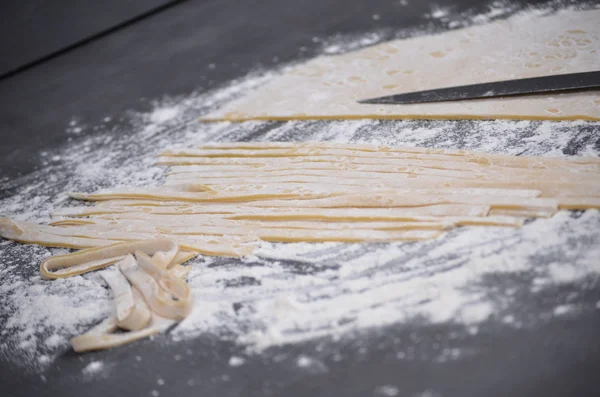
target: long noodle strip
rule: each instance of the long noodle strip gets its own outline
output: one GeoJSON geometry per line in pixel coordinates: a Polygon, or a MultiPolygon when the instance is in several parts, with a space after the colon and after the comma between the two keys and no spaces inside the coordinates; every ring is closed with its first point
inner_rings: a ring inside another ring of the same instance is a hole
{"type": "Polygon", "coordinates": [[[174,200],[186,202],[242,202],[263,200],[276,199],[296,199],[326,197],[332,194],[316,194],[297,192],[299,193],[281,193],[277,192],[240,194],[242,193],[222,194],[200,193],[163,190],[159,191],[154,189],[150,190],[143,189],[138,192],[133,192],[125,190],[115,190],[93,194],[69,193],[70,197],[81,200],[94,201],[121,199],[137,199],[168,200],[174,200]]]}
{"type": "MultiPolygon", "coordinates": [[[[346,221],[332,221],[322,222],[322,220],[292,220],[284,221],[264,219],[247,220],[243,219],[231,219],[209,216],[204,218],[200,217],[194,217],[194,226],[190,226],[187,217],[146,217],[141,219],[129,218],[122,220],[106,219],[99,217],[92,218],[90,228],[100,231],[123,230],[127,231],[134,230],[146,232],[183,233],[190,231],[196,233],[202,231],[204,227],[224,227],[281,228],[304,229],[326,229],[335,230],[339,228],[375,229],[439,228],[466,222],[484,222],[489,225],[519,226],[523,219],[510,217],[417,217],[414,221],[358,221],[354,220],[346,221]]],[[[64,220],[55,222],[63,224],[68,221],[64,220]]]]}
{"type": "MultiPolygon", "coordinates": [[[[343,149],[356,151],[377,152],[419,153],[420,154],[439,154],[453,156],[486,156],[491,158],[514,159],[515,156],[463,150],[427,148],[404,146],[397,146],[393,147],[380,145],[356,144],[351,144],[327,142],[308,141],[306,142],[239,142],[215,143],[207,143],[197,146],[198,149],[239,150],[291,149],[308,148],[331,149],[343,149]]],[[[569,157],[565,158],[555,157],[546,157],[545,159],[587,164],[586,163],[600,164],[600,159],[593,157],[569,157]]],[[[521,159],[529,159],[534,161],[540,157],[524,156],[520,156],[521,159]]]]}
{"type": "MultiPolygon", "coordinates": [[[[459,196],[455,197],[451,196],[439,197],[414,197],[405,195],[387,194],[375,194],[367,193],[310,200],[300,200],[294,203],[294,206],[301,208],[375,208],[398,207],[415,207],[444,204],[463,204],[488,205],[492,208],[503,208],[526,209],[532,208],[539,209],[557,210],[558,204],[556,200],[544,198],[525,198],[503,197],[473,196],[459,196]]],[[[289,206],[289,202],[284,200],[273,200],[266,203],[249,203],[249,205],[254,205],[262,207],[285,207],[289,206]]]]}
{"type": "MultiPolygon", "coordinates": [[[[119,242],[129,242],[133,243],[153,238],[162,238],[167,237],[159,234],[123,233],[119,235],[103,235],[97,233],[92,237],[81,234],[77,236],[64,232],[65,228],[40,225],[29,223],[12,221],[5,219],[0,219],[0,236],[20,242],[56,247],[82,249],[109,246],[119,242]]],[[[210,237],[180,235],[175,238],[179,243],[183,250],[196,252],[192,254],[187,251],[183,256],[189,257],[198,253],[215,256],[238,257],[249,255],[257,245],[256,238],[242,238],[230,236],[216,238],[210,237]]],[[[96,269],[110,265],[100,261],[99,263],[93,262],[78,266],[84,268],[91,267],[96,269]]]]}
{"type": "MultiPolygon", "coordinates": [[[[240,203],[256,201],[285,200],[300,200],[322,198],[351,194],[357,190],[365,187],[365,183],[361,182],[358,186],[333,185],[332,183],[320,183],[317,177],[312,177],[313,183],[292,182],[286,183],[270,183],[263,181],[258,183],[211,186],[212,192],[195,192],[197,186],[207,186],[196,183],[187,183],[164,187],[161,189],[149,188],[132,191],[128,189],[111,189],[92,194],[70,193],[71,197],[82,200],[95,201],[101,201],[119,199],[134,199],[160,201],[169,201],[213,203],[240,203]]],[[[405,175],[398,178],[406,183],[399,185],[400,191],[413,190],[439,190],[450,187],[466,189],[476,188],[527,189],[540,190],[542,197],[600,197],[600,186],[569,181],[536,180],[530,181],[509,180],[503,181],[493,181],[482,179],[461,179],[424,176],[411,178],[405,175]]],[[[383,193],[395,193],[394,185],[398,186],[396,181],[389,183],[373,181],[372,192],[383,193]]]]}
{"type": "MultiPolygon", "coordinates": [[[[362,157],[324,155],[322,156],[304,156],[288,158],[278,157],[271,158],[235,157],[219,157],[173,156],[160,156],[157,161],[158,164],[183,166],[209,166],[220,167],[224,166],[275,167],[282,169],[288,166],[305,166],[310,168],[322,165],[327,167],[332,166],[344,167],[351,166],[379,166],[383,167],[398,166],[403,167],[420,166],[429,168],[463,170],[484,170],[491,166],[502,168],[502,164],[494,164],[481,160],[477,162],[468,161],[460,162],[421,157],[417,158],[362,157]]],[[[586,163],[551,161],[552,165],[545,162],[533,162],[525,167],[518,168],[524,170],[548,170],[572,172],[596,172],[600,171],[600,165],[592,162],[586,163]]]]}
{"type": "Polygon", "coordinates": [[[441,235],[442,231],[432,230],[421,230],[417,229],[397,231],[363,230],[344,230],[332,231],[328,230],[310,231],[290,229],[276,232],[262,231],[257,233],[262,240],[272,242],[366,242],[407,241],[415,241],[431,239],[435,238],[441,235]]]}
{"type": "Polygon", "coordinates": [[[482,217],[488,214],[490,207],[486,205],[448,204],[438,204],[418,207],[366,208],[280,208],[245,207],[244,210],[235,211],[235,207],[229,207],[222,209],[214,209],[201,206],[179,207],[151,207],[152,211],[147,211],[132,207],[129,212],[111,211],[111,207],[100,213],[87,214],[79,211],[73,217],[90,216],[89,220],[100,219],[114,220],[125,219],[181,219],[192,224],[215,219],[281,220],[309,220],[346,222],[375,221],[435,221],[442,217],[482,217]]]}
{"type": "MultiPolygon", "coordinates": [[[[200,169],[178,166],[175,172],[168,173],[168,180],[200,178],[208,179],[213,178],[221,178],[229,180],[244,178],[263,178],[289,176],[299,177],[304,176],[338,177],[344,179],[367,179],[371,178],[391,180],[403,175],[423,175],[458,178],[485,178],[490,180],[519,179],[547,176],[548,170],[481,166],[470,165],[467,170],[459,170],[444,168],[423,167],[413,164],[409,166],[396,167],[360,165],[355,165],[319,163],[299,164],[277,167],[273,166],[255,167],[236,166],[236,168],[231,168],[227,166],[204,166],[200,169]]],[[[597,173],[584,171],[553,171],[552,176],[558,179],[565,178],[574,178],[585,180],[595,177],[597,173]]]]}
{"type": "MultiPolygon", "coordinates": [[[[241,202],[279,199],[275,194],[288,192],[300,183],[314,191],[297,198],[289,197],[284,199],[304,199],[329,197],[346,194],[352,190],[361,190],[368,187],[371,192],[393,192],[397,188],[404,192],[403,187],[412,186],[414,190],[439,189],[452,184],[466,188],[482,188],[495,185],[508,190],[512,188],[520,190],[527,186],[533,185],[541,192],[544,197],[568,197],[572,196],[594,198],[600,198],[600,188],[590,184],[596,182],[597,178],[587,181],[577,181],[577,180],[549,182],[542,181],[533,183],[525,181],[511,180],[501,181],[460,179],[451,181],[444,179],[425,177],[411,178],[388,181],[361,179],[363,180],[345,180],[326,177],[282,177],[280,181],[276,180],[271,181],[267,180],[240,179],[238,184],[223,183],[223,179],[218,181],[214,185],[212,180],[198,179],[189,179],[173,181],[167,181],[165,185],[167,189],[171,188],[184,189],[190,186],[194,186],[199,182],[211,187],[217,193],[230,196],[228,201],[241,202]],[[248,197],[246,193],[255,186],[264,186],[270,183],[275,184],[274,195],[255,198],[248,197]],[[236,193],[242,197],[238,199],[233,198],[236,193]],[[585,189],[586,184],[591,187],[585,189]]],[[[193,202],[208,202],[204,199],[188,198],[182,195],[178,200],[193,202]]],[[[164,199],[161,195],[156,199],[164,199]]],[[[169,196],[173,199],[178,196],[169,196]]],[[[129,195],[122,198],[133,197],[129,195]]]]}
{"type": "Polygon", "coordinates": [[[167,216],[177,215],[188,222],[194,223],[203,222],[217,218],[240,220],[287,221],[311,220],[333,222],[406,221],[431,221],[441,217],[484,217],[488,215],[504,215],[529,218],[550,217],[557,212],[553,209],[496,209],[490,210],[490,206],[459,204],[439,204],[419,207],[363,208],[264,208],[257,207],[235,214],[230,208],[222,211],[203,208],[157,207],[151,212],[132,210],[128,212],[112,212],[110,207],[100,213],[88,214],[77,214],[71,216],[88,216],[94,219],[118,220],[123,219],[160,219],[167,216]]]}
{"type": "Polygon", "coordinates": [[[105,267],[122,260],[127,255],[137,251],[141,251],[152,255],[160,251],[165,261],[169,267],[176,256],[179,248],[174,241],[166,239],[157,239],[155,240],[150,240],[127,243],[119,243],[104,247],[88,249],[69,254],[54,256],[43,261],[40,267],[41,277],[47,279],[51,279],[68,277],[105,267]],[[83,266],[73,270],[75,265],[83,266]],[[91,266],[85,266],[87,264],[95,264],[91,266]]]}
{"type": "MultiPolygon", "coordinates": [[[[430,224],[418,222],[412,225],[375,229],[365,229],[347,228],[334,230],[270,228],[263,227],[249,228],[204,227],[195,233],[206,235],[220,236],[235,235],[253,235],[258,237],[262,240],[275,242],[282,241],[303,241],[304,236],[311,241],[315,241],[315,235],[323,241],[399,241],[406,240],[410,241],[433,237],[440,234],[434,230],[443,230],[452,226],[451,222],[430,224]]],[[[121,240],[129,236],[136,239],[140,240],[164,237],[177,238],[176,233],[164,233],[120,231],[99,231],[87,228],[82,229],[77,227],[46,227],[49,233],[55,233],[68,238],[73,237],[80,237],[95,238],[101,236],[110,239],[121,240]]],[[[184,236],[194,236],[194,232],[188,231],[179,232],[184,236]]],[[[181,240],[187,247],[189,239],[181,240]]],[[[109,265],[102,262],[102,266],[109,265]]]]}
{"type": "Polygon", "coordinates": [[[2,237],[23,243],[38,244],[50,247],[71,248],[77,249],[95,247],[100,247],[115,244],[115,242],[107,239],[98,239],[78,238],[74,237],[66,239],[60,236],[50,234],[41,232],[37,229],[40,225],[9,220],[5,218],[0,218],[0,234],[2,237]]]}
{"type": "MultiPolygon", "coordinates": [[[[429,217],[423,216],[406,216],[398,218],[405,222],[425,222],[435,219],[445,220],[457,226],[480,225],[517,227],[522,226],[524,219],[511,216],[480,217],[474,216],[429,217]]],[[[269,214],[260,216],[260,220],[283,221],[281,220],[294,222],[299,217],[329,222],[338,220],[339,221],[343,220],[347,223],[354,222],[363,222],[369,218],[364,215],[353,216],[348,214],[342,214],[334,210],[326,210],[322,212],[308,212],[301,214],[269,214]]],[[[252,219],[258,215],[238,215],[233,218],[240,219],[252,219]]]]}
{"type": "Polygon", "coordinates": [[[192,226],[185,218],[178,220],[167,217],[148,219],[141,219],[111,220],[99,218],[94,218],[95,223],[91,226],[77,226],[75,232],[73,227],[65,228],[67,233],[83,233],[89,230],[101,232],[118,231],[149,233],[178,234],[200,235],[207,234],[235,235],[239,234],[243,235],[256,230],[294,229],[317,230],[359,229],[376,230],[436,229],[445,229],[455,224],[450,220],[440,218],[436,220],[411,222],[398,222],[394,221],[382,222],[332,222],[310,221],[296,221],[276,222],[257,220],[212,219],[195,221],[192,226]]]}
{"type": "MultiPolygon", "coordinates": [[[[191,176],[180,174],[165,179],[165,189],[181,191],[191,190],[200,185],[208,187],[217,195],[224,195],[234,193],[246,193],[260,186],[270,186],[271,194],[287,194],[294,191],[299,184],[310,190],[302,193],[323,194],[330,193],[345,194],[354,189],[361,189],[367,187],[374,191],[398,190],[402,191],[415,190],[443,190],[445,186],[453,185],[464,190],[491,188],[496,184],[500,190],[531,190],[526,187],[534,185],[538,191],[555,192],[555,187],[575,189],[581,196],[600,197],[600,188],[593,186],[599,180],[597,176],[588,177],[547,175],[553,182],[543,181],[531,183],[532,177],[525,175],[512,177],[504,175],[496,177],[478,175],[459,177],[403,173],[382,177],[375,175],[369,176],[364,173],[355,177],[345,177],[343,172],[340,176],[330,175],[302,175],[291,172],[286,175],[243,175],[229,178],[225,176],[217,177],[191,176]],[[587,184],[592,187],[587,192],[579,187],[587,184]]],[[[351,175],[351,171],[346,174],[351,175]]]]}
{"type": "MultiPolygon", "coordinates": [[[[576,209],[600,208],[600,198],[575,196],[567,197],[543,198],[531,198],[492,196],[460,196],[456,195],[450,196],[421,196],[417,197],[391,192],[378,192],[361,195],[352,194],[323,198],[296,200],[293,205],[298,208],[312,207],[317,208],[337,208],[341,207],[352,208],[370,207],[375,208],[398,207],[417,207],[427,205],[456,204],[489,205],[493,208],[503,208],[526,209],[530,208],[555,210],[559,207],[563,208],[576,209]]],[[[245,205],[260,207],[288,207],[290,204],[289,200],[279,200],[249,202],[245,205]]]]}
{"type": "Polygon", "coordinates": [[[576,160],[566,160],[558,158],[553,158],[506,156],[499,156],[491,154],[467,153],[460,156],[453,155],[383,151],[377,152],[366,152],[361,150],[347,149],[309,148],[296,148],[292,149],[236,150],[192,149],[168,150],[160,154],[161,156],[178,157],[202,157],[215,158],[244,157],[261,158],[282,157],[286,158],[312,156],[310,157],[327,156],[362,157],[371,158],[432,159],[453,162],[470,162],[487,165],[493,165],[505,167],[530,168],[548,167],[557,164],[568,163],[572,165],[585,164],[600,165],[600,161],[595,158],[575,158],[576,160]]]}
{"type": "MultiPolygon", "coordinates": [[[[541,193],[539,190],[527,189],[509,189],[487,188],[456,188],[422,189],[394,188],[393,191],[398,194],[409,194],[417,196],[430,195],[477,195],[500,196],[521,197],[534,198],[539,197],[541,193]]],[[[193,204],[182,203],[175,201],[162,201],[150,200],[128,199],[114,199],[116,200],[102,201],[98,202],[95,207],[71,207],[56,210],[53,214],[55,216],[61,216],[61,211],[71,211],[74,209],[79,209],[86,211],[103,210],[99,207],[136,206],[188,206],[193,204]]],[[[215,209],[218,204],[223,208],[234,208],[226,204],[207,203],[200,206],[205,207],[208,205],[215,209]]],[[[132,210],[129,208],[122,208],[123,211],[132,210]]],[[[239,206],[242,204],[233,204],[239,206]]]]}

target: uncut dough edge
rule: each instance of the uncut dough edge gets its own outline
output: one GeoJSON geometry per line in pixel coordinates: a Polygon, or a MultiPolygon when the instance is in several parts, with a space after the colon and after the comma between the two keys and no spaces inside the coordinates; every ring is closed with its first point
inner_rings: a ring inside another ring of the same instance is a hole
{"type": "Polygon", "coordinates": [[[454,86],[550,75],[591,71],[600,63],[600,24],[600,10],[577,11],[563,10],[553,15],[542,17],[531,14],[519,14],[506,20],[436,34],[386,42],[341,55],[321,56],[300,65],[292,67],[252,92],[201,118],[206,121],[341,119],[501,119],[536,120],[600,120],[600,96],[597,91],[561,94],[543,97],[507,98],[406,105],[373,105],[357,104],[358,100],[408,92],[454,86]],[[491,48],[484,37],[504,37],[491,48]],[[453,70],[462,70],[461,74],[449,74],[453,70]]]}
{"type": "Polygon", "coordinates": [[[321,115],[303,116],[298,115],[284,116],[258,116],[238,117],[228,116],[211,118],[209,117],[202,117],[198,120],[205,122],[234,122],[257,121],[292,121],[315,120],[348,120],[371,119],[400,120],[520,120],[543,121],[573,121],[577,120],[590,121],[600,121],[600,116],[576,115],[561,117],[562,116],[515,115],[501,115],[497,114],[486,116],[482,116],[470,114],[425,115],[421,114],[391,115],[367,114],[359,115],[329,115],[325,116],[321,115]]]}

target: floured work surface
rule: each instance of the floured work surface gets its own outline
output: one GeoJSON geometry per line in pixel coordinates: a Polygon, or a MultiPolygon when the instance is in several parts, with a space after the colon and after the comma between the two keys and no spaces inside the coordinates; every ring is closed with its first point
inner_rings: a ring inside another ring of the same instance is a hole
{"type": "MultiPolygon", "coordinates": [[[[598,326],[597,287],[600,211],[562,212],[551,218],[538,219],[520,228],[479,226],[453,229],[442,238],[414,243],[324,243],[264,244],[251,260],[202,256],[193,260],[188,280],[197,304],[187,319],[166,333],[115,351],[72,355],[68,338],[86,331],[114,310],[114,299],[97,272],[54,281],[39,280],[37,265],[48,255],[65,254],[66,250],[2,241],[2,316],[5,395],[68,395],[84,389],[89,396],[109,396],[117,388],[128,394],[285,396],[396,393],[403,395],[440,394],[445,396],[476,394],[484,389],[560,396],[573,389],[593,396],[593,376],[598,326]],[[466,366],[477,369],[471,382],[461,382],[456,373],[466,366]],[[246,354],[237,343],[268,348],[260,354],[246,354]],[[234,368],[229,363],[232,353],[247,361],[234,368]],[[426,381],[410,373],[429,373],[434,372],[426,381]],[[521,380],[538,378],[534,388],[521,380]],[[35,373],[23,375],[25,365],[35,373]],[[350,382],[331,382],[342,377],[350,382]]],[[[266,23],[285,14],[301,23],[302,30],[323,37],[342,31],[357,34],[374,25],[362,7],[347,10],[352,16],[342,25],[329,26],[327,16],[339,13],[344,1],[280,6],[275,2],[249,6],[239,13],[270,27],[264,42],[235,60],[214,57],[211,47],[193,45],[198,57],[183,56],[180,66],[191,73],[179,73],[163,85],[155,77],[171,63],[182,34],[196,33],[194,43],[218,42],[223,56],[239,48],[239,37],[252,37],[226,7],[207,18],[203,7],[179,19],[173,35],[161,33],[172,28],[172,12],[149,25],[158,36],[134,29],[120,30],[128,43],[107,67],[94,68],[113,41],[104,39],[88,51],[71,52],[85,73],[75,74],[57,93],[53,80],[62,78],[71,63],[33,70],[18,84],[49,86],[46,92],[23,90],[16,109],[39,109],[38,117],[15,118],[23,153],[33,153],[30,144],[42,129],[49,137],[47,164],[30,176],[13,175],[3,186],[15,194],[0,203],[2,216],[45,224],[52,209],[65,206],[64,191],[94,191],[102,187],[162,185],[165,167],[152,167],[157,149],[216,141],[328,141],[474,150],[515,155],[598,156],[600,123],[572,122],[397,121],[393,120],[309,121],[286,123],[199,123],[195,121],[215,98],[201,93],[176,102],[161,103],[155,112],[143,114],[141,123],[89,125],[84,118],[68,129],[84,129],[66,148],[56,148],[63,126],[71,117],[81,115],[91,123],[107,115],[118,117],[114,109],[136,109],[140,96],[137,83],[144,82],[147,99],[173,87],[195,87],[202,74],[196,61],[217,62],[208,78],[225,85],[231,77],[228,61],[251,66],[258,59],[268,65],[277,48],[294,55],[306,34],[284,34],[288,25],[266,23]],[[52,97],[72,106],[44,107],[52,97]],[[118,90],[106,90],[105,72],[118,90]],[[103,96],[78,95],[82,88],[103,96]],[[139,64],[145,64],[134,77],[129,72],[139,64]],[[234,27],[236,41],[224,34],[234,27]],[[216,35],[207,37],[200,23],[216,35]],[[52,129],[50,115],[58,120],[52,129]]],[[[390,2],[378,10],[382,27],[391,19],[404,27],[404,14],[414,18],[415,11],[390,2]]],[[[308,40],[309,52],[322,47],[308,40]]],[[[6,103],[16,103],[10,94],[6,103]]]]}
{"type": "Polygon", "coordinates": [[[382,242],[426,240],[438,237],[446,230],[459,226],[522,227],[525,218],[549,218],[561,209],[600,209],[600,160],[596,157],[556,157],[514,156],[461,150],[319,142],[244,142],[208,144],[163,151],[159,163],[173,166],[163,186],[114,188],[94,193],[70,193],[73,198],[100,202],[97,206],[68,207],[53,212],[55,220],[47,225],[0,218],[0,236],[20,242],[54,247],[89,248],[76,253],[52,257],[43,261],[40,268],[42,279],[53,279],[69,277],[111,266],[118,270],[102,274],[113,291],[117,311],[91,330],[72,339],[71,344],[77,352],[114,347],[150,336],[187,317],[192,312],[193,300],[188,284],[183,279],[191,269],[180,264],[198,255],[240,257],[252,255],[260,240],[272,242],[382,242]],[[118,329],[130,332],[113,333],[118,329]]]}
{"type": "Polygon", "coordinates": [[[600,90],[593,91],[523,97],[482,99],[439,103],[400,105],[358,104],[359,100],[402,93],[470,84],[598,70],[600,66],[600,10],[587,11],[562,11],[545,17],[534,14],[519,15],[510,19],[441,34],[387,42],[343,55],[323,56],[291,68],[259,89],[205,116],[203,120],[230,120],[235,121],[257,119],[272,120],[354,118],[412,118],[453,119],[458,118],[557,119],[600,119],[600,90]]]}

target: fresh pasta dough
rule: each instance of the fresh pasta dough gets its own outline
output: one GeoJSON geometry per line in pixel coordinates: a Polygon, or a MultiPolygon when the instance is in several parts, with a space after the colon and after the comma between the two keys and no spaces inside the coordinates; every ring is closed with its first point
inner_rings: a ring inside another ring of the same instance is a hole
{"type": "Polygon", "coordinates": [[[456,150],[306,142],[302,143],[228,143],[165,151],[159,155],[159,162],[173,165],[163,186],[110,189],[88,194],[70,193],[72,198],[97,202],[96,206],[76,206],[57,209],[52,213],[53,221],[46,225],[0,218],[0,235],[16,241],[83,250],[48,258],[40,266],[41,277],[48,280],[73,276],[99,270],[112,291],[115,302],[115,313],[84,334],[73,338],[72,345],[76,352],[114,347],[150,336],[185,318],[193,308],[193,299],[185,278],[190,268],[181,264],[199,254],[237,257],[250,255],[261,241],[280,242],[377,242],[416,241],[436,238],[451,228],[466,226],[521,227],[526,218],[551,216],[561,209],[600,208],[600,159],[591,157],[521,157],[456,150]]]}
{"type": "Polygon", "coordinates": [[[600,10],[579,11],[563,10],[548,16],[517,15],[509,19],[438,34],[386,42],[341,55],[321,56],[302,64],[286,68],[283,73],[250,93],[203,117],[206,121],[225,120],[231,121],[254,120],[383,118],[476,119],[550,119],[554,120],[577,119],[600,120],[600,90],[522,97],[508,97],[433,103],[395,105],[361,104],[356,101],[382,96],[461,85],[598,70],[600,63],[600,10]]]}

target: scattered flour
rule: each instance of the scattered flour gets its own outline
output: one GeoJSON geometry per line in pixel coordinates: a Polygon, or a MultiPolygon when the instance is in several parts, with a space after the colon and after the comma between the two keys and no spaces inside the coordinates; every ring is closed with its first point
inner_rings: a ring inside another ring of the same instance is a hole
{"type": "Polygon", "coordinates": [[[308,357],[303,355],[297,358],[297,365],[300,367],[304,368],[308,367],[312,365],[312,359],[311,359],[308,357]]]}
{"type": "MultiPolygon", "coordinates": [[[[209,257],[196,258],[188,279],[196,301],[195,310],[166,337],[177,340],[211,334],[247,345],[249,354],[275,346],[325,337],[333,341],[387,325],[421,323],[456,323],[475,335],[483,322],[498,322],[506,326],[536,326],[547,314],[562,315],[578,308],[577,303],[560,296],[547,307],[523,307],[522,293],[535,296],[556,286],[570,284],[575,291],[600,272],[600,212],[592,210],[583,212],[562,212],[550,219],[538,219],[519,229],[463,226],[434,241],[400,244],[343,244],[331,243],[263,244],[254,256],[240,260],[209,257]]],[[[29,175],[1,183],[10,194],[0,200],[0,215],[25,220],[48,223],[51,209],[72,204],[64,191],[87,191],[116,186],[159,186],[164,178],[165,168],[154,165],[156,153],[166,147],[182,147],[198,141],[304,141],[309,140],[469,149],[517,155],[597,155],[600,148],[600,124],[587,122],[491,121],[394,121],[384,120],[200,123],[197,117],[263,83],[273,76],[273,72],[250,75],[216,91],[158,101],[151,112],[132,116],[129,125],[115,130],[102,124],[95,135],[76,135],[69,145],[46,155],[43,168],[29,175]]],[[[0,244],[0,303],[4,309],[0,317],[0,356],[25,365],[42,367],[66,350],[69,337],[82,333],[114,310],[111,294],[97,273],[52,281],[41,280],[37,270],[43,258],[68,251],[4,242],[0,244]]],[[[322,40],[325,54],[346,51],[383,40],[387,37],[373,33],[348,42],[322,40]]],[[[301,355],[296,362],[299,367],[323,371],[328,367],[316,359],[301,355]]],[[[459,358],[462,352],[445,348],[437,358],[442,361],[459,358]]],[[[513,11],[499,6],[480,19],[491,19],[513,11]]],[[[103,362],[92,362],[82,371],[91,373],[103,370],[103,362]]],[[[229,361],[230,366],[242,365],[245,359],[234,356],[229,361]]],[[[68,128],[82,128],[84,121],[72,121],[68,128]]],[[[468,23],[481,23],[472,16],[468,23]]]]}
{"type": "Polygon", "coordinates": [[[576,308],[572,305],[571,305],[565,304],[567,305],[561,305],[557,306],[554,310],[554,315],[559,316],[565,315],[566,314],[571,312],[576,308]]]}
{"type": "Polygon", "coordinates": [[[435,391],[429,389],[422,392],[416,394],[412,397],[441,397],[443,396],[439,393],[435,391]]]}
{"type": "Polygon", "coordinates": [[[392,397],[397,396],[399,392],[398,388],[394,386],[390,385],[382,385],[384,386],[380,386],[375,390],[375,394],[379,396],[392,397]]]}
{"type": "Polygon", "coordinates": [[[46,355],[40,355],[38,358],[38,362],[43,365],[44,364],[48,363],[53,359],[50,356],[46,355]]]}
{"type": "Polygon", "coordinates": [[[444,348],[437,357],[435,357],[434,361],[439,362],[444,362],[449,361],[456,360],[461,357],[461,350],[457,348],[444,348]]]}
{"type": "Polygon", "coordinates": [[[180,110],[176,105],[171,107],[160,107],[156,108],[153,112],[149,114],[149,119],[151,123],[156,124],[160,124],[168,122],[174,119],[178,116],[180,110]]]}
{"type": "Polygon", "coordinates": [[[45,345],[50,348],[54,348],[59,346],[64,342],[64,338],[57,334],[53,334],[45,340],[45,345]]]}
{"type": "Polygon", "coordinates": [[[447,9],[436,6],[436,7],[433,8],[431,13],[430,16],[435,19],[439,19],[445,17],[449,14],[450,11],[447,9]]]}
{"type": "Polygon", "coordinates": [[[233,356],[229,358],[229,365],[233,367],[237,367],[242,365],[245,363],[245,359],[241,357],[233,356]]]}
{"type": "Polygon", "coordinates": [[[296,365],[306,371],[312,373],[323,373],[328,371],[328,367],[320,360],[316,358],[303,355],[299,355],[296,360],[296,365]]]}
{"type": "Polygon", "coordinates": [[[82,373],[86,375],[91,375],[96,374],[102,371],[105,367],[103,362],[101,361],[92,361],[82,369],[82,373]]]}

